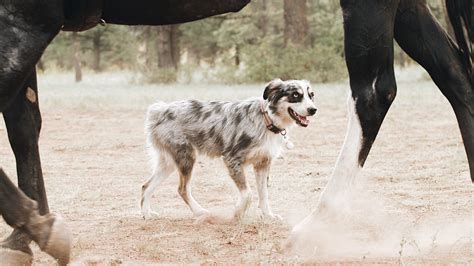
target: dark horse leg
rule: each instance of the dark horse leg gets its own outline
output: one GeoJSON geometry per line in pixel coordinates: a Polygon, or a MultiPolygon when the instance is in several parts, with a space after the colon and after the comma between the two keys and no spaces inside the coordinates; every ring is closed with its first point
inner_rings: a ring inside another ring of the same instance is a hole
{"type": "MultiPolygon", "coordinates": [[[[11,182],[0,167],[0,212],[7,224],[26,235],[37,243],[41,249],[51,255],[58,260],[61,265],[65,265],[69,262],[70,242],[70,238],[69,231],[60,217],[53,214],[40,215],[37,203],[29,198],[11,182]]],[[[0,257],[5,264],[27,264],[31,263],[32,256],[22,256],[23,260],[18,262],[18,256],[15,256],[15,261],[0,257]]]]}
{"type": "Polygon", "coordinates": [[[341,0],[341,6],[343,10],[345,41],[345,54],[350,80],[351,93],[348,100],[349,121],[345,141],[330,180],[321,196],[316,210],[294,228],[290,244],[296,244],[305,239],[305,232],[311,228],[321,216],[330,213],[336,214],[345,200],[345,194],[359,170],[363,166],[382,123],[396,95],[396,84],[393,65],[393,49],[394,23],[399,0],[374,1],[358,0],[341,0]]]}
{"type": "Polygon", "coordinates": [[[39,203],[39,210],[41,214],[47,214],[49,210],[43,180],[38,145],[38,140],[42,121],[38,101],[36,73],[34,69],[24,86],[16,97],[14,101],[3,113],[11,146],[15,155],[18,177],[18,185],[28,196],[39,203]]]}
{"type": "MultiPolygon", "coordinates": [[[[41,125],[41,116],[38,104],[36,75],[36,71],[33,71],[25,84],[8,108],[2,112],[7,128],[10,144],[15,155],[19,187],[32,199],[39,203],[39,214],[45,214],[49,212],[43,179],[40,159],[38,147],[38,142],[41,125]]],[[[16,229],[1,245],[20,250],[27,253],[31,253],[28,246],[30,239],[24,235],[22,231],[16,229]]]]}
{"type": "MultiPolygon", "coordinates": [[[[37,145],[40,121],[38,105],[31,100],[36,98],[36,80],[34,68],[46,47],[59,31],[63,22],[61,0],[43,1],[25,0],[23,1],[3,1],[0,5],[0,56],[0,112],[3,112],[9,134],[9,138],[17,160],[17,168],[20,188],[32,199],[38,200],[41,213],[49,212],[45,196],[37,145]]],[[[30,241],[28,236],[16,230],[1,246],[27,253],[31,253],[28,245],[30,241]]]]}
{"type": "Polygon", "coordinates": [[[408,0],[402,0],[396,16],[395,27],[395,38],[404,51],[427,70],[433,80],[450,103],[456,115],[467,155],[470,171],[470,176],[473,183],[474,181],[474,91],[470,72],[464,63],[457,45],[452,41],[430,12],[425,0],[414,1],[408,0]]]}

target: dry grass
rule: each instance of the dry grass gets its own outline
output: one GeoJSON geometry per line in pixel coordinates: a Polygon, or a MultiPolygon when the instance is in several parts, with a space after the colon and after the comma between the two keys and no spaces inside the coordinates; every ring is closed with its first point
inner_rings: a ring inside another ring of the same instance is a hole
{"type": "MultiPolygon", "coordinates": [[[[82,84],[74,84],[70,75],[40,76],[40,100],[44,119],[40,147],[51,210],[64,214],[74,233],[73,258],[78,262],[96,262],[108,264],[184,263],[290,263],[309,260],[321,263],[458,263],[465,264],[472,263],[472,190],[464,151],[454,115],[447,102],[431,82],[425,80],[419,70],[411,69],[398,75],[399,91],[397,99],[389,113],[364,169],[359,177],[352,207],[354,219],[348,222],[349,238],[332,227],[326,231],[315,231],[315,238],[322,240],[309,258],[281,252],[280,244],[285,241],[292,226],[310,212],[328,179],[344,137],[346,122],[346,84],[316,85],[320,113],[308,129],[296,129],[291,135],[296,148],[288,152],[272,167],[269,194],[274,211],[285,217],[282,223],[262,220],[256,207],[256,193],[249,213],[241,223],[209,224],[196,222],[177,193],[177,177],[172,175],[155,193],[151,206],[161,215],[150,220],[143,220],[138,213],[138,201],[142,179],[150,174],[144,149],[143,120],[146,107],[156,99],[167,101],[192,98],[225,100],[259,96],[262,92],[262,84],[249,86],[184,85],[144,86],[128,82],[134,77],[126,73],[89,75],[82,84]]],[[[222,164],[216,160],[201,159],[196,166],[194,181],[195,196],[202,205],[216,212],[228,214],[236,199],[236,192],[222,164]]],[[[8,144],[4,125],[0,123],[0,165],[15,179],[14,160],[8,144]]],[[[51,264],[51,259],[35,249],[36,264],[51,264]]],[[[3,223],[0,227],[0,237],[5,237],[10,230],[3,223]]],[[[250,184],[255,192],[255,180],[250,176],[250,184]]]]}

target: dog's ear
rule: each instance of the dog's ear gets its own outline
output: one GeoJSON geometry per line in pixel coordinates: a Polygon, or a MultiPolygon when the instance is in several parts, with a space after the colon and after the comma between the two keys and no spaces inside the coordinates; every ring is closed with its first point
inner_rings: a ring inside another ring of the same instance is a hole
{"type": "Polygon", "coordinates": [[[283,81],[280,79],[278,78],[271,81],[266,85],[263,96],[263,99],[266,100],[270,97],[269,96],[283,85],[283,81]]]}

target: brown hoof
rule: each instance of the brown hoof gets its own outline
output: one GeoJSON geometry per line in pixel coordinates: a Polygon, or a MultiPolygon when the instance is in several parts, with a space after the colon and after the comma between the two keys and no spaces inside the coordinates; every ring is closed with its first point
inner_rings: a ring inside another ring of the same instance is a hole
{"type": "Polygon", "coordinates": [[[8,249],[6,248],[0,248],[0,265],[12,266],[21,265],[25,265],[27,266],[32,265],[33,258],[34,257],[29,254],[20,251],[8,249]]]}
{"type": "Polygon", "coordinates": [[[50,235],[48,240],[45,245],[41,249],[50,255],[58,261],[59,265],[67,265],[70,259],[71,241],[71,236],[70,231],[67,225],[64,221],[61,216],[56,214],[54,217],[54,222],[52,226],[50,235]]]}

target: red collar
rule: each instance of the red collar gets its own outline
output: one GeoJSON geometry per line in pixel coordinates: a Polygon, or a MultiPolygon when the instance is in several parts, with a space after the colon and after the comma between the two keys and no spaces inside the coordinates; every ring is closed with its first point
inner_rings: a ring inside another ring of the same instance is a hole
{"type": "Polygon", "coordinates": [[[265,103],[266,102],[262,100],[260,106],[261,112],[263,116],[265,125],[267,129],[271,131],[276,134],[281,134],[284,136],[286,135],[286,131],[285,129],[281,129],[274,125],[272,121],[264,107],[265,103]]]}

